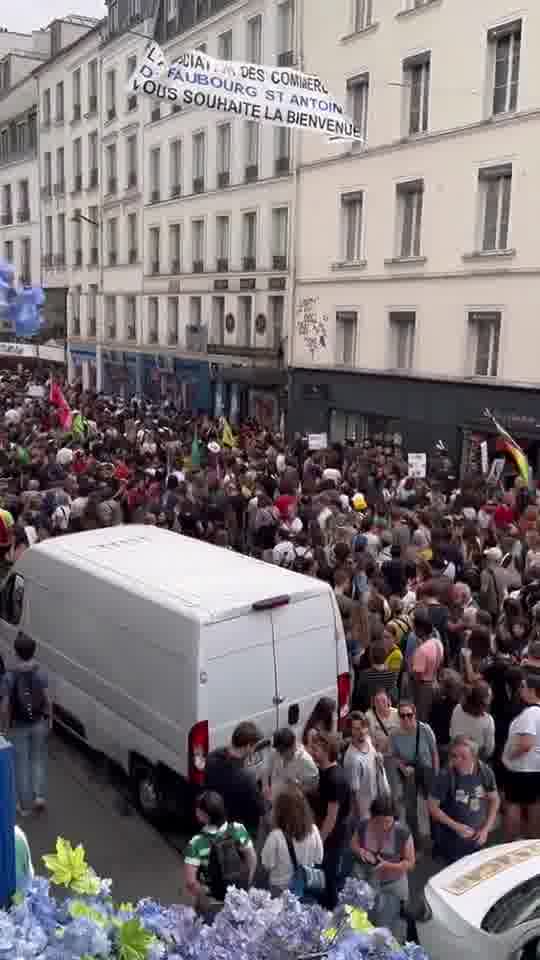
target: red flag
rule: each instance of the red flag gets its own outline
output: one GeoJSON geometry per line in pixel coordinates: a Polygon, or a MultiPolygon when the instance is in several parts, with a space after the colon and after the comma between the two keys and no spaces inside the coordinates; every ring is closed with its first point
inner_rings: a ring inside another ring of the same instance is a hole
{"type": "Polygon", "coordinates": [[[72,413],[60,386],[53,380],[51,380],[49,401],[52,405],[56,407],[58,414],[60,425],[64,430],[69,430],[72,423],[72,413]]]}

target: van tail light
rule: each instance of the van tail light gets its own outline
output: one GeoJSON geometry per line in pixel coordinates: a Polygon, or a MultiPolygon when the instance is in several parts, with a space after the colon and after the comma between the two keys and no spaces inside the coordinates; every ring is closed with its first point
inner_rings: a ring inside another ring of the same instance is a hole
{"type": "Polygon", "coordinates": [[[188,765],[190,782],[198,786],[204,785],[206,765],[209,749],[209,730],[207,721],[201,721],[193,726],[190,731],[188,739],[188,765]]]}
{"type": "Polygon", "coordinates": [[[348,717],[351,691],[351,675],[347,672],[340,674],[337,678],[338,708],[338,728],[342,730],[348,717]]]}

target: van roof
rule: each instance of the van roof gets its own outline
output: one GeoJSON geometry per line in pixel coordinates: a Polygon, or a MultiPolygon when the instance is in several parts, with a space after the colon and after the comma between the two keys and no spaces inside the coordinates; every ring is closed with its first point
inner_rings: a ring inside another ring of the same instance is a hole
{"type": "Polygon", "coordinates": [[[306,599],[331,590],[326,583],[232,551],[151,526],[130,525],[112,527],[51,538],[26,550],[16,567],[31,577],[36,569],[34,562],[39,554],[51,556],[61,563],[72,564],[105,580],[112,578],[124,583],[126,588],[136,593],[156,596],[161,594],[164,601],[178,607],[186,615],[197,621],[204,622],[226,619],[251,609],[253,604],[287,595],[292,601],[306,599]]]}

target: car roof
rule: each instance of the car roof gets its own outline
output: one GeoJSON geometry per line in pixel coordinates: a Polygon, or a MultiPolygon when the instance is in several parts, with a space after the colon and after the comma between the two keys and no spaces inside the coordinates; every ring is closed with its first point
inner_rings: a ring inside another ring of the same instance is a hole
{"type": "Polygon", "coordinates": [[[320,595],[331,591],[326,583],[238,553],[149,525],[127,525],[71,534],[49,539],[25,551],[17,567],[31,575],[38,567],[33,565],[40,555],[46,555],[108,580],[114,578],[135,592],[162,597],[165,602],[173,603],[194,619],[206,622],[237,615],[251,608],[253,604],[281,596],[288,596],[292,602],[320,595]]]}
{"type": "Polygon", "coordinates": [[[430,879],[427,885],[428,899],[436,898],[473,927],[479,928],[489,909],[506,894],[532,877],[540,875],[540,840],[526,840],[491,847],[464,858],[446,868],[430,879]]]}

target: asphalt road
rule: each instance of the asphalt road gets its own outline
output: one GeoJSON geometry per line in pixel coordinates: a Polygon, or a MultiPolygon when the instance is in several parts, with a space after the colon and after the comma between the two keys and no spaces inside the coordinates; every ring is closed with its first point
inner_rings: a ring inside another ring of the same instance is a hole
{"type": "Polygon", "coordinates": [[[178,850],[125,803],[125,795],[80,747],[54,734],[50,742],[48,807],[46,813],[19,821],[29,840],[36,872],[46,872],[40,860],[42,855],[54,851],[57,836],[62,836],[74,844],[82,842],[87,854],[87,860],[101,877],[114,879],[114,898],[123,901],[133,901],[146,896],[168,903],[180,902],[181,860],[178,850]]]}

